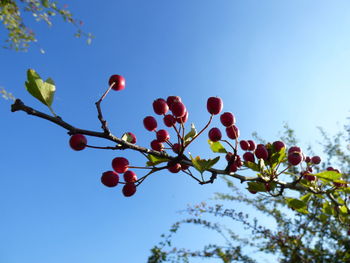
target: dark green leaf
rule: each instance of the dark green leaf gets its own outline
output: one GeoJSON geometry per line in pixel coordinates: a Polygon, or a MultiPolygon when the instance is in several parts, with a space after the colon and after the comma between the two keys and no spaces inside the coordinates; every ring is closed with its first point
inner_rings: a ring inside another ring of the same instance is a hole
{"type": "Polygon", "coordinates": [[[254,171],[259,172],[260,172],[259,166],[255,163],[251,162],[244,162],[244,165],[248,168],[249,168],[254,171]]]}
{"type": "Polygon", "coordinates": [[[260,182],[248,182],[248,189],[249,191],[258,192],[266,192],[265,184],[260,182]]]}
{"type": "Polygon", "coordinates": [[[227,152],[223,145],[219,142],[214,142],[210,140],[208,140],[209,146],[210,144],[210,149],[215,153],[227,153],[227,152]]]}
{"type": "Polygon", "coordinates": [[[297,210],[303,208],[304,208],[308,205],[306,203],[298,199],[292,198],[286,198],[286,201],[289,207],[290,207],[297,210]]]}

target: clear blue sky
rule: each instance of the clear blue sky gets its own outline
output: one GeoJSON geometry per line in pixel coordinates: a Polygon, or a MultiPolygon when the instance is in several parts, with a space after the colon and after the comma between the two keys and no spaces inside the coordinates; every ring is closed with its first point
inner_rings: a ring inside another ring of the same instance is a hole
{"type": "MultiPolygon", "coordinates": [[[[73,37],[74,29],[57,18],[52,29],[43,24],[30,25],[38,32],[39,44],[32,47],[28,53],[18,53],[4,49],[0,50],[0,85],[28,104],[40,110],[47,110],[25,92],[24,85],[27,68],[36,69],[43,78],[51,77],[56,81],[57,91],[53,108],[64,120],[82,128],[98,130],[101,124],[97,121],[94,103],[107,87],[110,74],[122,74],[126,79],[126,89],[118,93],[111,93],[103,103],[104,112],[114,134],[118,136],[129,130],[136,134],[140,145],[147,146],[154,135],[144,130],[142,122],[144,117],[153,113],[151,105],[154,99],[171,95],[181,96],[190,113],[189,123],[194,122],[199,129],[207,122],[206,99],[211,96],[218,96],[224,99],[224,111],[234,111],[243,139],[249,139],[255,130],[263,137],[273,142],[286,121],[295,129],[303,147],[315,143],[318,137],[317,126],[323,127],[332,134],[339,130],[349,117],[350,79],[350,3],[346,1],[211,1],[195,0],[189,1],[139,0],[98,2],[88,0],[67,2],[74,15],[84,21],[84,29],[94,34],[95,38],[90,46],[73,37]],[[47,51],[43,56],[39,51],[39,45],[47,51]]],[[[145,262],[150,248],[160,240],[160,235],[168,230],[171,224],[183,216],[177,213],[189,205],[210,198],[214,192],[225,189],[223,183],[201,186],[186,176],[164,172],[152,176],[142,184],[133,198],[122,197],[121,188],[108,189],[99,183],[101,172],[110,169],[110,160],[119,155],[127,157],[137,166],[145,163],[141,155],[128,151],[122,153],[93,150],[74,152],[68,146],[68,136],[63,129],[37,118],[9,111],[10,103],[0,99],[1,128],[0,223],[0,263],[64,263],[82,262],[86,263],[145,262]]],[[[180,237],[179,244],[198,244],[204,240],[216,240],[211,234],[187,231],[180,237]]],[[[190,149],[194,155],[211,156],[204,136],[190,149]]],[[[95,145],[103,141],[90,139],[95,145]]],[[[2,39],[5,32],[0,29],[2,39]]]]}

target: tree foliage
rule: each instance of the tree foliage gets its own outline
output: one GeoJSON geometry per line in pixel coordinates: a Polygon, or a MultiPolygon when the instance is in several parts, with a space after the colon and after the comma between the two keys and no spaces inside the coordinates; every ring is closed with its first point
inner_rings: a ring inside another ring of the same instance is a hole
{"type": "MultiPolygon", "coordinates": [[[[217,193],[213,204],[202,203],[188,208],[186,211],[189,217],[174,224],[167,235],[163,235],[161,242],[152,248],[151,255],[148,260],[149,263],[172,262],[190,262],[191,258],[216,258],[223,262],[259,262],[256,255],[252,255],[251,251],[277,256],[279,262],[298,262],[305,263],[328,262],[350,262],[350,229],[349,222],[341,218],[343,204],[349,204],[348,192],[343,200],[337,194],[334,198],[341,203],[337,205],[311,193],[300,191],[298,199],[307,204],[308,213],[296,208],[290,209],[290,205],[286,196],[282,195],[272,198],[264,193],[253,195],[248,195],[238,187],[234,183],[230,178],[225,177],[228,188],[228,193],[217,193]],[[186,224],[197,225],[203,228],[208,228],[215,232],[226,240],[225,244],[215,244],[209,243],[201,249],[193,250],[176,245],[173,240],[176,233],[186,224]],[[249,206],[262,212],[268,221],[274,223],[277,227],[267,227],[256,218],[235,208],[238,202],[243,207],[249,206]],[[243,237],[232,228],[232,224],[247,231],[249,239],[243,237]],[[230,226],[222,224],[223,218],[233,222],[230,226]]],[[[324,130],[320,129],[323,138],[322,145],[327,159],[323,164],[323,169],[331,163],[336,163],[341,170],[344,179],[349,179],[350,163],[349,145],[350,139],[350,125],[346,125],[345,131],[341,131],[333,137],[329,136],[324,130]]],[[[290,145],[295,145],[296,141],[293,130],[286,126],[285,133],[282,139],[290,145]]]]}
{"type": "Polygon", "coordinates": [[[70,11],[68,10],[66,5],[62,7],[55,1],[47,0],[20,0],[16,1],[12,0],[2,0],[0,3],[0,20],[3,24],[7,33],[6,43],[4,47],[18,51],[26,51],[30,45],[32,43],[37,41],[35,31],[27,26],[27,22],[23,13],[27,12],[32,15],[35,21],[42,21],[51,26],[52,24],[52,18],[55,16],[61,16],[65,22],[73,24],[77,29],[75,36],[78,37],[83,36],[87,37],[88,43],[91,43],[92,35],[81,30],[82,21],[75,19],[70,11]]]}

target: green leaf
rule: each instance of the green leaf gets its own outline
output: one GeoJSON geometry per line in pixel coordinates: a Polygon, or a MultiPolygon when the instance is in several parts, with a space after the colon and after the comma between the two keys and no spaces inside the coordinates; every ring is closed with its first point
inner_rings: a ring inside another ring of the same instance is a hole
{"type": "Polygon", "coordinates": [[[271,155],[270,160],[269,160],[271,165],[273,168],[277,166],[279,163],[283,162],[286,158],[286,150],[284,146],[279,152],[276,152],[271,155]]]}
{"type": "Polygon", "coordinates": [[[323,206],[322,212],[326,214],[331,215],[333,214],[333,211],[329,202],[325,202],[324,201],[323,206]]]}
{"type": "Polygon", "coordinates": [[[219,142],[214,142],[210,140],[208,140],[208,144],[210,145],[210,149],[215,153],[227,153],[227,151],[222,144],[218,141],[219,142]]]}
{"type": "Polygon", "coordinates": [[[40,101],[45,105],[49,107],[51,107],[53,101],[55,90],[56,90],[54,81],[50,78],[49,78],[45,81],[43,81],[37,73],[33,69],[29,69],[27,72],[27,81],[25,82],[25,86],[29,93],[34,97],[40,101]]]}
{"type": "Polygon", "coordinates": [[[319,178],[324,180],[331,181],[337,180],[341,178],[342,175],[339,173],[335,171],[326,171],[322,172],[315,174],[314,175],[319,178]]]}
{"type": "Polygon", "coordinates": [[[250,162],[244,162],[244,165],[248,168],[249,168],[254,171],[259,172],[260,172],[259,164],[258,166],[256,163],[250,162]]]}
{"type": "Polygon", "coordinates": [[[289,207],[290,207],[297,210],[304,208],[306,208],[307,204],[304,202],[298,199],[292,198],[286,198],[286,201],[289,207]]]}
{"type": "Polygon", "coordinates": [[[266,192],[266,188],[264,183],[258,182],[249,182],[247,183],[248,185],[248,189],[249,191],[258,192],[266,192]]]}
{"type": "Polygon", "coordinates": [[[200,157],[198,156],[194,158],[190,155],[191,160],[194,166],[201,174],[205,171],[209,169],[218,162],[220,158],[219,156],[213,159],[207,159],[209,160],[204,159],[200,159],[200,157]]]}
{"type": "Polygon", "coordinates": [[[166,158],[163,158],[152,155],[149,154],[147,157],[149,161],[145,164],[148,166],[154,166],[161,163],[166,162],[167,162],[170,160],[166,158]]]}
{"type": "Polygon", "coordinates": [[[194,124],[192,122],[191,126],[191,130],[186,134],[184,138],[185,142],[191,141],[193,138],[194,137],[197,135],[197,131],[194,124]]]}
{"type": "Polygon", "coordinates": [[[312,195],[313,194],[309,193],[305,195],[300,198],[304,203],[308,203],[312,197],[312,195]]]}

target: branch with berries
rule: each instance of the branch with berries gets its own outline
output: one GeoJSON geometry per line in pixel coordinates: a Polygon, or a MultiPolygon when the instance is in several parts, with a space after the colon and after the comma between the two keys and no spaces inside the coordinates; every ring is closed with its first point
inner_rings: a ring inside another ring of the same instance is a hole
{"type": "Polygon", "coordinates": [[[12,106],[12,112],[23,111],[31,115],[45,119],[58,125],[67,130],[70,136],[69,143],[73,150],[80,151],[86,148],[113,150],[123,150],[128,149],[137,151],[146,157],[146,166],[134,166],[130,164],[129,160],[121,156],[116,157],[111,161],[112,169],[102,173],[101,182],[108,187],[113,187],[123,183],[122,193],[126,196],[131,196],[135,194],[138,187],[152,174],[162,170],[167,170],[172,173],[184,173],[202,185],[212,183],[216,180],[217,175],[226,175],[247,183],[247,189],[251,194],[262,193],[272,196],[284,196],[286,189],[296,190],[302,194],[300,198],[284,198],[289,206],[301,213],[308,213],[308,206],[312,198],[324,198],[324,212],[330,216],[334,216],[345,223],[350,224],[349,194],[350,188],[339,170],[329,167],[325,171],[321,171],[318,165],[322,162],[320,156],[306,156],[301,148],[297,146],[287,148],[284,142],[280,141],[264,144],[257,144],[252,140],[239,140],[240,134],[234,114],[230,112],[223,112],[223,99],[216,97],[211,97],[207,99],[208,123],[198,132],[193,123],[188,130],[187,124],[189,113],[180,96],[170,96],[166,99],[158,98],[152,104],[154,113],[161,118],[165,128],[159,129],[158,120],[153,116],[146,116],[143,120],[143,124],[146,130],[155,134],[155,139],[151,141],[150,148],[137,145],[135,133],[127,132],[120,138],[112,134],[103,115],[101,104],[111,90],[118,91],[125,89],[125,79],[119,75],[112,75],[109,80],[109,86],[106,91],[96,103],[96,107],[102,131],[93,131],[78,128],[66,122],[54,112],[51,106],[55,90],[55,85],[52,79],[42,80],[34,70],[28,70],[25,86],[29,92],[49,108],[51,115],[36,110],[25,105],[21,100],[17,99],[12,106]],[[217,157],[203,160],[200,156],[193,157],[188,151],[188,146],[207,130],[209,148],[217,157]],[[89,145],[87,136],[103,138],[114,144],[110,146],[89,145]],[[225,139],[219,127],[210,128],[213,118],[219,116],[227,137],[225,139]],[[221,155],[225,155],[226,164],[220,169],[216,167],[221,155]],[[256,175],[252,177],[244,176],[237,172],[249,170],[256,175]],[[138,178],[135,169],[145,169],[145,176],[138,178]],[[170,138],[169,128],[175,134],[175,138],[170,138]],[[119,180],[122,173],[124,180],[119,180]]]}

